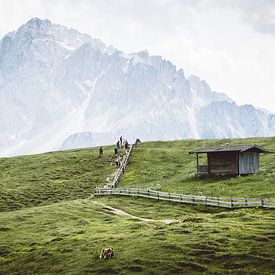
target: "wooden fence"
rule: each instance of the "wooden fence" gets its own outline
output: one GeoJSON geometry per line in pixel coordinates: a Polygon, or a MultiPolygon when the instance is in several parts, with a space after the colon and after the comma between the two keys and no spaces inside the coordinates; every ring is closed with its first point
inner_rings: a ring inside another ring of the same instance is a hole
{"type": "Polygon", "coordinates": [[[116,188],[120,180],[120,179],[124,173],[125,170],[128,164],[130,156],[137,143],[137,142],[131,145],[129,150],[126,154],[126,156],[120,167],[111,184],[109,185],[111,189],[116,188]]]}
{"type": "Polygon", "coordinates": [[[109,195],[124,196],[137,197],[148,198],[157,200],[174,202],[198,205],[203,205],[220,207],[233,209],[236,208],[261,207],[266,208],[275,208],[275,198],[269,198],[271,199],[263,198],[229,198],[219,197],[197,196],[187,195],[171,193],[156,191],[148,189],[126,188],[127,189],[119,188],[112,189],[108,188],[98,188],[94,190],[96,196],[104,196],[109,195]]]}

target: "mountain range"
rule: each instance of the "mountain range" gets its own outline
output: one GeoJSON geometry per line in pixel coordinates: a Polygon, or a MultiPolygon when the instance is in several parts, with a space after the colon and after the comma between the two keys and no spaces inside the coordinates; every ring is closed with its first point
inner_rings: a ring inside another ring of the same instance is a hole
{"type": "Polygon", "coordinates": [[[182,70],[160,56],[150,55],[147,50],[129,54],[124,53],[111,46],[107,46],[101,41],[90,36],[60,25],[54,24],[50,21],[33,18],[16,31],[6,34],[0,41],[0,156],[7,156],[36,153],[55,150],[84,147],[115,143],[117,138],[122,135],[131,142],[137,138],[144,140],[166,140],[200,138],[210,139],[215,138],[229,138],[271,136],[275,136],[275,115],[265,110],[249,105],[238,105],[225,94],[212,91],[207,82],[193,75],[187,77],[182,70]]]}

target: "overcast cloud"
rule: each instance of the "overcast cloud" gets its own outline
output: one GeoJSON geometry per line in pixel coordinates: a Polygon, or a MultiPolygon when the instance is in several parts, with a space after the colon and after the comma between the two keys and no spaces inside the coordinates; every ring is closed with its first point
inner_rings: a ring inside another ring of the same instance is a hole
{"type": "Polygon", "coordinates": [[[195,74],[206,80],[214,90],[226,93],[240,104],[249,103],[268,109],[275,113],[275,0],[152,0],[28,0],[0,0],[0,38],[8,32],[16,29],[33,17],[47,18],[54,22],[71,27],[100,39],[106,44],[111,44],[115,47],[126,52],[130,52],[148,49],[151,54],[161,55],[170,60],[179,68],[183,68],[186,75],[195,74]]]}

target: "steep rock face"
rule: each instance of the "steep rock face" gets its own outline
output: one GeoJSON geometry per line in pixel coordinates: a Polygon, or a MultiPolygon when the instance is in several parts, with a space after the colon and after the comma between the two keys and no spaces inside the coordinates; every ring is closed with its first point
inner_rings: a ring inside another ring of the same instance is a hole
{"type": "Polygon", "coordinates": [[[182,69],[177,70],[173,64],[159,56],[150,56],[146,50],[126,55],[111,46],[107,47],[99,40],[65,27],[53,24],[48,20],[33,18],[15,32],[7,34],[0,42],[0,155],[26,154],[74,147],[112,143],[122,134],[131,141],[138,137],[143,140],[163,140],[189,138],[216,138],[275,135],[275,116],[250,105],[238,106],[225,94],[213,92],[207,83],[194,75],[186,78],[182,69]]]}
{"type": "Polygon", "coordinates": [[[251,105],[245,105],[239,106],[234,103],[224,101],[222,102],[213,102],[202,108],[200,110],[198,114],[198,121],[199,135],[204,138],[215,138],[217,137],[222,138],[245,137],[252,137],[271,136],[275,134],[275,130],[270,123],[275,115],[266,114],[264,111],[257,109],[251,105]]]}
{"type": "Polygon", "coordinates": [[[86,40],[91,40],[88,36],[79,34],[75,31],[69,31],[65,27],[54,25],[48,20],[31,19],[26,25],[19,28],[17,32],[9,34],[3,38],[0,44],[0,117],[1,141],[10,144],[17,144],[23,140],[30,138],[39,133],[47,126],[57,119],[61,119],[68,112],[72,110],[70,100],[67,96],[67,91],[63,89],[59,89],[58,78],[59,73],[62,68],[62,63],[67,54],[71,51],[67,48],[77,47],[86,40]]]}

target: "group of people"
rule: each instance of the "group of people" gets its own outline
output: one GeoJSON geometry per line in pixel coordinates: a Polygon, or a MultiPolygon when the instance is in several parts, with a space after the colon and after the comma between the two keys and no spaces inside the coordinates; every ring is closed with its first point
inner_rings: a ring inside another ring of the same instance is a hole
{"type": "Polygon", "coordinates": [[[116,154],[118,150],[123,149],[124,146],[125,150],[128,150],[129,148],[129,144],[127,140],[128,139],[125,139],[121,136],[118,140],[116,144],[116,145],[115,149],[114,147],[115,153],[116,154]]]}
{"type": "Polygon", "coordinates": [[[117,142],[115,148],[114,146],[115,162],[118,168],[119,167],[121,166],[121,160],[122,158],[121,151],[123,148],[124,146],[125,151],[128,151],[129,149],[129,144],[127,140],[128,139],[124,139],[121,135],[117,142]]]}
{"type": "MultiPolygon", "coordinates": [[[[122,149],[125,149],[126,153],[128,151],[130,147],[128,141],[121,136],[120,137],[117,142],[115,147],[114,148],[115,162],[118,168],[119,167],[121,166],[122,155],[121,152],[122,149]]],[[[101,158],[103,155],[104,153],[102,145],[99,149],[99,157],[101,158]]]]}

